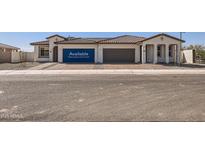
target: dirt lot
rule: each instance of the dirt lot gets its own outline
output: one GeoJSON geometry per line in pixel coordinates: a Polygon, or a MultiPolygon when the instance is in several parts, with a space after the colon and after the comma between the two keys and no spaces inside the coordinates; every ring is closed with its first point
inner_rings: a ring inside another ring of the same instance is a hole
{"type": "Polygon", "coordinates": [[[25,70],[35,66],[41,65],[43,63],[33,62],[24,62],[20,63],[0,63],[0,70],[25,70]]]}
{"type": "Polygon", "coordinates": [[[0,81],[0,121],[205,121],[205,86],[204,75],[139,75],[60,75],[62,76],[48,75],[44,76],[38,75],[21,76],[1,76],[0,81]]]}
{"type": "Polygon", "coordinates": [[[192,69],[196,68],[205,69],[205,65],[189,64],[184,64],[180,67],[177,66],[173,64],[81,64],[55,63],[49,62],[45,63],[31,62],[27,62],[23,63],[12,63],[14,64],[8,63],[0,63],[0,70],[23,70],[27,69],[34,70],[76,70],[95,69],[180,69],[192,69]]]}
{"type": "Polygon", "coordinates": [[[177,66],[171,65],[163,65],[143,64],[71,64],[61,63],[57,63],[57,64],[47,68],[49,70],[69,70],[78,69],[76,70],[83,69],[165,69],[178,68],[177,66]]]}
{"type": "Polygon", "coordinates": [[[136,64],[76,64],[58,63],[45,63],[38,66],[31,68],[33,70],[70,70],[75,70],[92,69],[177,69],[181,68],[179,69],[202,68],[200,69],[204,68],[205,70],[205,65],[189,65],[185,64],[180,67],[177,66],[173,64],[136,64]]]}

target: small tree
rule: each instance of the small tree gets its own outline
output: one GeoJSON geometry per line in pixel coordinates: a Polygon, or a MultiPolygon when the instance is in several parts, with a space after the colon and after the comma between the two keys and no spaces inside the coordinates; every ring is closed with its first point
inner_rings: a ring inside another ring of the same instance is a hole
{"type": "Polygon", "coordinates": [[[200,51],[205,50],[205,47],[202,45],[190,45],[186,48],[188,49],[191,49],[196,51],[200,51]]]}
{"type": "Polygon", "coordinates": [[[205,60],[205,46],[201,45],[188,45],[190,46],[186,47],[186,49],[193,50],[195,50],[196,56],[195,54],[196,58],[195,56],[196,60],[199,60],[201,63],[201,59],[203,61],[204,58],[205,60]]]}

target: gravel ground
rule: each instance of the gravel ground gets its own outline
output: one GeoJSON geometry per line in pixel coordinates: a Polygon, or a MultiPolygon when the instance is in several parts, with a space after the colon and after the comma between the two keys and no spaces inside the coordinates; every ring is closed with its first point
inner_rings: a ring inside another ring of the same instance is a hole
{"type": "Polygon", "coordinates": [[[95,69],[200,69],[205,69],[205,64],[184,64],[180,67],[177,66],[173,64],[84,64],[58,63],[50,62],[46,63],[30,62],[26,62],[22,63],[0,63],[0,70],[23,70],[27,69],[34,70],[76,70],[95,69]]]}
{"type": "Polygon", "coordinates": [[[55,76],[51,75],[43,76],[38,75],[32,76],[28,75],[26,76],[1,76],[0,81],[0,121],[205,121],[205,80],[204,82],[205,75],[148,75],[141,76],[133,75],[69,75],[55,76]]]}
{"type": "Polygon", "coordinates": [[[24,62],[20,63],[0,63],[0,70],[25,70],[35,66],[41,65],[41,63],[35,62],[24,62]]]}

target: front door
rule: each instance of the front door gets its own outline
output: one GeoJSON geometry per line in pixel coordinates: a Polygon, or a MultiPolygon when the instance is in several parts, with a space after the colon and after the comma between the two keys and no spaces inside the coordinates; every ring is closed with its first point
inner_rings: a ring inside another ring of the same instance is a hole
{"type": "Polygon", "coordinates": [[[58,47],[56,45],[53,49],[53,62],[58,62],[58,47]]]}

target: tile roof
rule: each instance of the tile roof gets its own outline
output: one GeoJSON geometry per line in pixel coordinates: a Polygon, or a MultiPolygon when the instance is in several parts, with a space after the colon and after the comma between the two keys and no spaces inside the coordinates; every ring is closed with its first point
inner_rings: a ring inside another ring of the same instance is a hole
{"type": "Polygon", "coordinates": [[[159,34],[158,34],[145,39],[142,41],[146,41],[154,38],[160,36],[165,36],[179,41],[184,42],[185,42],[185,41],[173,36],[163,33],[159,34]]]}
{"type": "Polygon", "coordinates": [[[0,48],[5,48],[12,49],[19,50],[20,48],[9,45],[1,43],[0,44],[0,48]]]}
{"type": "Polygon", "coordinates": [[[141,37],[129,35],[122,35],[124,36],[119,36],[114,38],[106,39],[98,42],[101,44],[136,44],[136,43],[141,41],[145,39],[144,37],[141,37]]]}
{"type": "Polygon", "coordinates": [[[57,36],[58,37],[64,38],[64,39],[66,38],[60,35],[56,34],[54,35],[52,35],[46,38],[47,39],[57,36]]]}
{"type": "Polygon", "coordinates": [[[31,45],[49,45],[49,41],[47,40],[45,41],[32,42],[31,45]]]}
{"type": "Polygon", "coordinates": [[[97,42],[108,39],[111,39],[109,38],[84,38],[86,39],[93,40],[97,42]]]}
{"type": "Polygon", "coordinates": [[[60,44],[94,44],[98,43],[103,44],[134,44],[145,39],[144,37],[140,37],[128,35],[122,35],[124,36],[120,36],[112,38],[77,38],[70,40],[65,40],[57,42],[55,43],[60,44]]]}
{"type": "Polygon", "coordinates": [[[65,40],[57,42],[55,43],[57,44],[96,44],[97,42],[97,41],[93,39],[83,38],[76,38],[74,39],[69,40],[65,40]]]}

